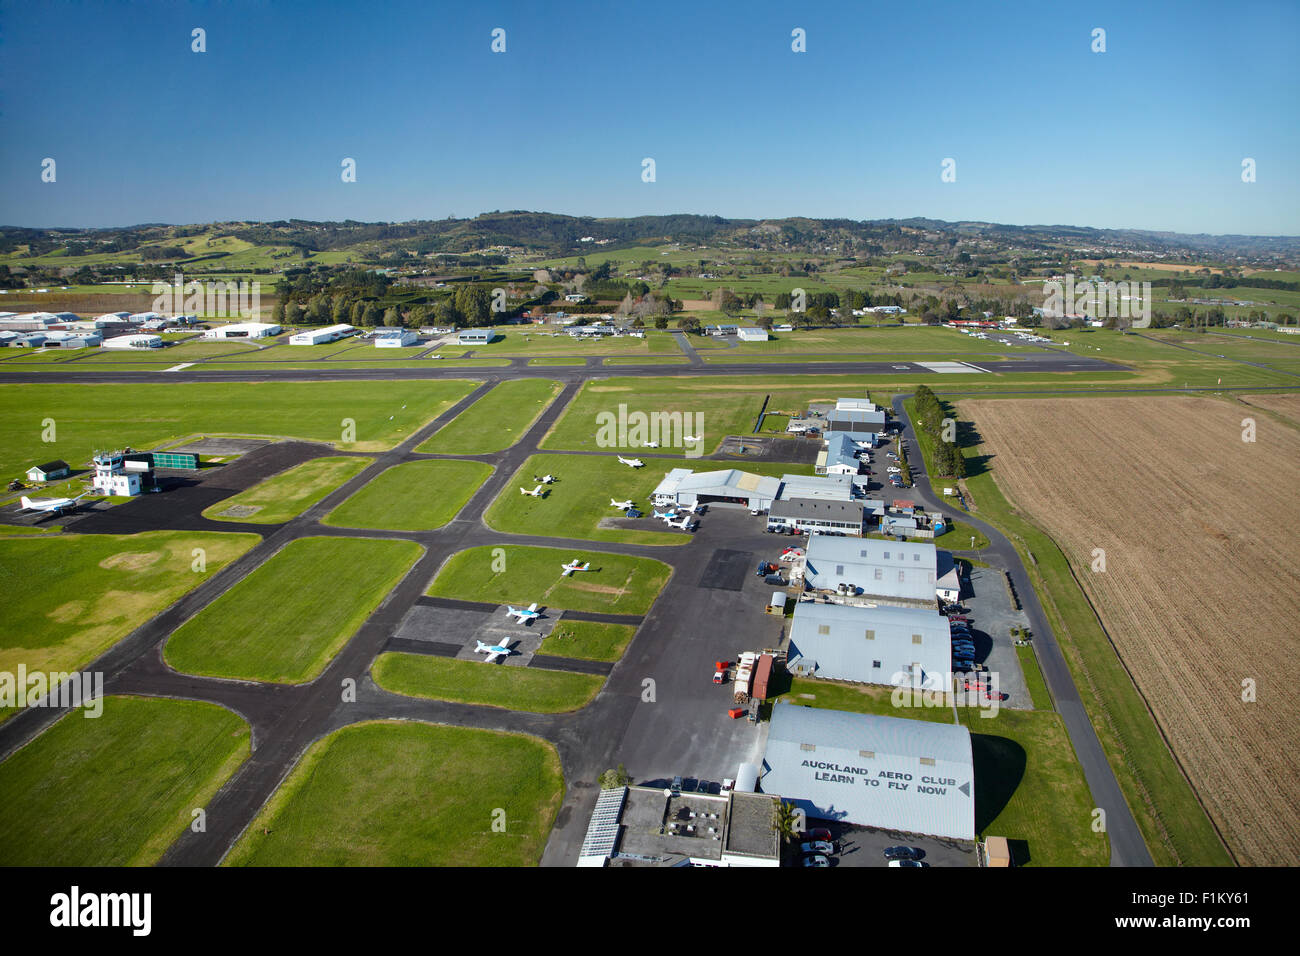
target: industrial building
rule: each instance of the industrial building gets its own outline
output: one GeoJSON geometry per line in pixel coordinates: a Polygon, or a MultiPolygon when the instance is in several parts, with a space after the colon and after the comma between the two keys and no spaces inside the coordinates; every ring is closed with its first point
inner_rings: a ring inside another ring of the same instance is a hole
{"type": "Polygon", "coordinates": [[[245,322],[243,323],[233,323],[212,328],[203,333],[204,339],[256,339],[276,336],[281,333],[282,328],[279,324],[256,322],[245,322]]]}
{"type": "Polygon", "coordinates": [[[733,469],[697,473],[690,469],[676,468],[669,471],[653,492],[652,499],[656,506],[680,505],[688,507],[698,504],[733,504],[753,509],[766,510],[776,498],[781,483],[777,478],[760,476],[733,469]]]}
{"type": "Polygon", "coordinates": [[[27,480],[33,482],[48,482],[67,477],[71,474],[70,467],[66,461],[59,459],[31,467],[26,472],[27,480]]]}
{"type": "Polygon", "coordinates": [[[838,594],[859,595],[865,601],[901,606],[933,607],[938,596],[949,602],[958,599],[961,581],[950,553],[938,551],[932,542],[901,542],[865,538],[858,540],[815,535],[810,538],[804,560],[791,572],[802,575],[806,588],[838,594]]]}
{"type": "Polygon", "coordinates": [[[893,831],[973,842],[975,838],[974,771],[970,731],[961,725],[836,711],[782,703],[773,708],[761,782],[764,793],[775,794],[802,809],[810,819],[838,821],[893,831]]]}
{"type": "Polygon", "coordinates": [[[377,329],[374,335],[374,346],[381,348],[399,348],[412,346],[418,344],[418,336],[414,330],[395,328],[377,329]]]}
{"type": "Polygon", "coordinates": [[[465,329],[458,332],[457,337],[458,344],[465,345],[474,345],[489,344],[495,336],[495,332],[491,329],[475,328],[477,329],[465,329]]]}
{"type": "Polygon", "coordinates": [[[863,503],[817,499],[795,498],[777,500],[770,507],[766,530],[779,533],[800,532],[834,533],[852,536],[861,536],[864,532],[865,517],[863,503]]]}
{"type": "Polygon", "coordinates": [[[289,339],[289,345],[312,345],[325,344],[355,334],[357,330],[353,326],[345,324],[339,324],[317,329],[307,329],[294,334],[289,339]]]}
{"type": "Polygon", "coordinates": [[[877,433],[884,430],[886,415],[883,410],[870,410],[855,408],[837,408],[829,411],[826,417],[826,430],[830,432],[866,432],[877,433]]]}
{"type": "Polygon", "coordinates": [[[601,790],[579,854],[578,867],[670,867],[693,866],[734,867],[775,867],[780,865],[780,836],[773,825],[777,796],[734,790],[717,795],[638,786],[601,790]]]}
{"type": "Polygon", "coordinates": [[[739,341],[752,342],[764,342],[769,340],[769,334],[766,329],[759,327],[740,327],[737,331],[737,336],[739,341]]]}
{"type": "Polygon", "coordinates": [[[948,619],[933,609],[880,606],[869,607],[803,601],[796,605],[790,631],[787,667],[794,674],[863,683],[942,689],[951,663],[951,640],[948,619]]]}
{"type": "Polygon", "coordinates": [[[817,475],[858,475],[861,469],[861,462],[858,456],[862,451],[847,432],[833,432],[826,436],[825,447],[819,452],[813,469],[817,475]]]}
{"type": "Polygon", "coordinates": [[[154,334],[129,334],[111,337],[104,340],[101,347],[108,349],[145,349],[160,348],[164,345],[161,336],[154,334]]]}
{"type": "Polygon", "coordinates": [[[851,475],[810,476],[787,474],[780,479],[780,490],[777,496],[780,500],[807,499],[821,499],[847,502],[853,499],[855,486],[851,475]]]}

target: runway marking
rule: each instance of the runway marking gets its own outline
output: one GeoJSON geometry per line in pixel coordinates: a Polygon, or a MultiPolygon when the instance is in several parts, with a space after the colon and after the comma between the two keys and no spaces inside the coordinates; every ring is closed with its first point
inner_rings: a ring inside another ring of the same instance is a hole
{"type": "Polygon", "coordinates": [[[165,372],[178,372],[187,369],[196,363],[182,363],[163,370],[165,372]]]}

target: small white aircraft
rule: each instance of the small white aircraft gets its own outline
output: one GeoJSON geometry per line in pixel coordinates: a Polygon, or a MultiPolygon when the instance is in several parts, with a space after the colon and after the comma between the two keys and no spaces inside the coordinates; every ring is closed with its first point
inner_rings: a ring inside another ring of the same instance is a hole
{"type": "Polygon", "coordinates": [[[699,442],[703,440],[702,436],[683,436],[683,443],[693,444],[699,442]]]}
{"type": "Polygon", "coordinates": [[[520,623],[525,625],[531,621],[540,617],[540,612],[537,611],[538,604],[533,603],[526,609],[518,609],[508,605],[508,617],[517,617],[520,623]]]}
{"type": "Polygon", "coordinates": [[[522,495],[537,497],[541,497],[542,485],[538,484],[531,491],[521,487],[519,489],[522,495]]]}
{"type": "Polygon", "coordinates": [[[476,645],[475,652],[489,654],[484,663],[492,663],[500,657],[504,657],[509,656],[512,652],[508,644],[496,645],[490,645],[476,639],[476,645]]]}
{"type": "Polygon", "coordinates": [[[609,506],[623,510],[628,510],[632,508],[633,504],[632,500],[617,501],[611,497],[609,506]]]}
{"type": "Polygon", "coordinates": [[[654,517],[667,522],[677,518],[679,513],[674,509],[670,509],[665,512],[654,511],[654,517]]]}
{"type": "Polygon", "coordinates": [[[690,513],[682,515],[680,522],[672,521],[670,520],[666,522],[669,526],[689,531],[691,527],[692,519],[690,513]]]}
{"type": "Polygon", "coordinates": [[[644,463],[638,458],[626,459],[621,456],[616,456],[619,462],[635,469],[643,466],[644,463]]]}
{"type": "Polygon", "coordinates": [[[562,566],[562,576],[567,576],[576,571],[580,572],[590,570],[589,562],[580,562],[575,558],[570,562],[562,566]]]}
{"type": "Polygon", "coordinates": [[[648,441],[643,443],[642,447],[656,449],[660,447],[660,443],[657,441],[648,441]]]}
{"type": "Polygon", "coordinates": [[[86,492],[73,498],[66,498],[32,499],[26,496],[21,497],[20,502],[23,510],[31,511],[61,513],[65,510],[72,510],[79,499],[90,493],[86,492]]]}
{"type": "Polygon", "coordinates": [[[541,484],[549,484],[553,483],[555,479],[553,475],[548,474],[543,476],[534,478],[535,481],[541,484]]]}

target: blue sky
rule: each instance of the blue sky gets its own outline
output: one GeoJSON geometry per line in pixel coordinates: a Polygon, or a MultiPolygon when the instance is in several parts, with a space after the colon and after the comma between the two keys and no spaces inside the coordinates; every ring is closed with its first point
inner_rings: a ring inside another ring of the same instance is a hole
{"type": "Polygon", "coordinates": [[[601,217],[685,212],[740,217],[930,218],[1245,234],[1300,234],[1300,3],[987,3],[421,3],[51,3],[0,1],[0,224],[35,226],[97,226],[234,219],[405,220],[521,208],[601,217]],[[207,53],[190,52],[193,27],[206,29],[207,53]],[[357,182],[340,181],[344,157],[357,160],[357,182]],[[807,53],[791,52],[791,30],[806,30],[807,53]],[[506,29],[506,53],[490,52],[494,27],[506,29]],[[40,182],[45,157],[57,162],[57,182],[40,182]],[[1095,27],[1106,29],[1106,53],[1090,51],[1095,27]],[[956,159],[956,182],[941,182],[943,159],[956,159]],[[1240,180],[1245,157],[1256,160],[1256,183],[1240,180]],[[656,182],[640,178],[645,157],[656,162],[656,182]]]}

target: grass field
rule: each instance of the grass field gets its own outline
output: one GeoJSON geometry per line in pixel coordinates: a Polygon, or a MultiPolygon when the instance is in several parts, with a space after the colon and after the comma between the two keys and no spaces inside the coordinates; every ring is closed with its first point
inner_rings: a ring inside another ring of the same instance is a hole
{"type": "Polygon", "coordinates": [[[264,481],[251,488],[206,509],[202,515],[215,520],[252,523],[277,523],[289,521],[306,511],[335,489],[362,472],[374,460],[366,457],[338,457],[312,459],[264,481]],[[254,508],[254,513],[239,518],[222,514],[233,507],[254,508]]]}
{"type": "Polygon", "coordinates": [[[421,555],[422,548],[413,542],[356,538],[317,537],[294,540],[175,631],[165,646],[164,656],[168,664],[183,673],[267,682],[299,683],[315,679],[421,555]]]}
{"type": "Polygon", "coordinates": [[[15,476],[35,462],[61,458],[78,468],[88,462],[95,449],[130,447],[147,450],[189,435],[244,435],[299,438],[336,443],[341,450],[370,451],[390,448],[471,392],[474,383],[462,380],[388,381],[380,389],[370,382],[274,383],[187,383],[115,385],[49,384],[0,384],[0,403],[8,412],[0,421],[0,475],[15,476]],[[350,422],[355,434],[344,436],[350,422]]]}
{"type": "MultiPolygon", "coordinates": [[[[65,672],[81,668],[146,621],[252,548],[260,540],[256,535],[168,531],[124,536],[102,535],[73,535],[0,538],[0,578],[4,583],[4,636],[0,640],[0,671],[15,673],[20,663],[30,672],[65,672]],[[196,549],[202,549],[202,570],[196,571],[196,549]]],[[[14,712],[6,707],[0,714],[7,717],[14,712]]]]}
{"type": "Polygon", "coordinates": [[[368,529],[422,531],[441,528],[454,518],[493,471],[491,466],[480,462],[449,460],[421,460],[401,463],[385,470],[331,511],[322,521],[325,525],[368,529]]]}
{"type": "Polygon", "coordinates": [[[73,710],[0,764],[0,863],[6,866],[151,866],[193,821],[191,809],[203,807],[250,753],[250,727],[235,714],[210,703],[111,696],[103,700],[103,715],[90,720],[73,710]]]}
{"type": "Polygon", "coordinates": [[[539,653],[573,658],[604,661],[615,661],[621,658],[625,649],[636,632],[636,628],[630,625],[582,621],[561,621],[541,643],[539,653]]]}
{"type": "Polygon", "coordinates": [[[951,724],[953,720],[952,695],[945,695],[947,706],[897,707],[893,699],[893,688],[881,686],[796,677],[783,672],[774,675],[769,687],[769,696],[787,703],[849,712],[915,719],[951,724]]]}
{"type": "Polygon", "coordinates": [[[233,866],[538,866],[565,789],[558,756],[549,742],[521,735],[407,722],[375,722],[345,727],[312,745],[223,862],[233,866]]]}
{"type": "Polygon", "coordinates": [[[619,614],[645,614],[667,581],[672,569],[653,559],[594,552],[577,555],[567,550],[511,545],[497,547],[484,546],[459,552],[446,561],[425,593],[435,596],[500,604],[527,605],[534,602],[546,608],[619,614]],[[561,566],[577,556],[591,563],[591,570],[562,577],[561,566]]]}
{"type": "Polygon", "coordinates": [[[588,704],[599,691],[605,680],[601,676],[571,672],[486,664],[481,661],[460,660],[426,655],[389,652],[379,655],[372,668],[372,676],[380,687],[398,694],[537,713],[556,713],[576,710],[588,704]]]}
{"type": "MultiPolygon", "coordinates": [[[[1290,693],[1273,698],[1268,686],[1288,686],[1295,670],[1292,642],[1278,622],[1295,620],[1300,611],[1295,582],[1292,530],[1284,508],[1260,507],[1293,481],[1300,454],[1300,433],[1276,425],[1243,442],[1240,407],[1208,398],[1159,397],[963,403],[962,410],[974,418],[1001,487],[1012,501],[1048,529],[1061,547],[1197,791],[1242,863],[1277,865],[1293,858],[1300,845],[1300,822],[1278,808],[1300,802],[1300,757],[1292,745],[1300,705],[1290,693]],[[1258,680],[1264,706],[1243,701],[1243,680],[1258,680]],[[1091,467],[1081,471],[1070,458],[1070,448],[1088,447],[1091,467]],[[1231,494],[1205,496],[1205,488],[1230,488],[1231,494]],[[1196,600],[1188,600],[1187,581],[1195,582],[1196,600]],[[1106,563],[1098,572],[1098,548],[1106,563]]],[[[1083,665],[1091,669],[1094,657],[1084,654],[1083,665]]]]}
{"type": "Polygon", "coordinates": [[[986,718],[967,710],[960,710],[960,720],[972,733],[977,834],[1005,836],[1010,842],[1017,866],[1108,866],[1110,857],[1108,837],[1092,830],[1094,803],[1060,716],[1053,712],[1027,712],[1001,708],[996,718],[986,718]]]}
{"type": "Polygon", "coordinates": [[[519,379],[499,384],[418,447],[417,452],[435,454],[468,455],[490,454],[504,450],[519,440],[560,391],[560,383],[543,379],[519,379]]]}

